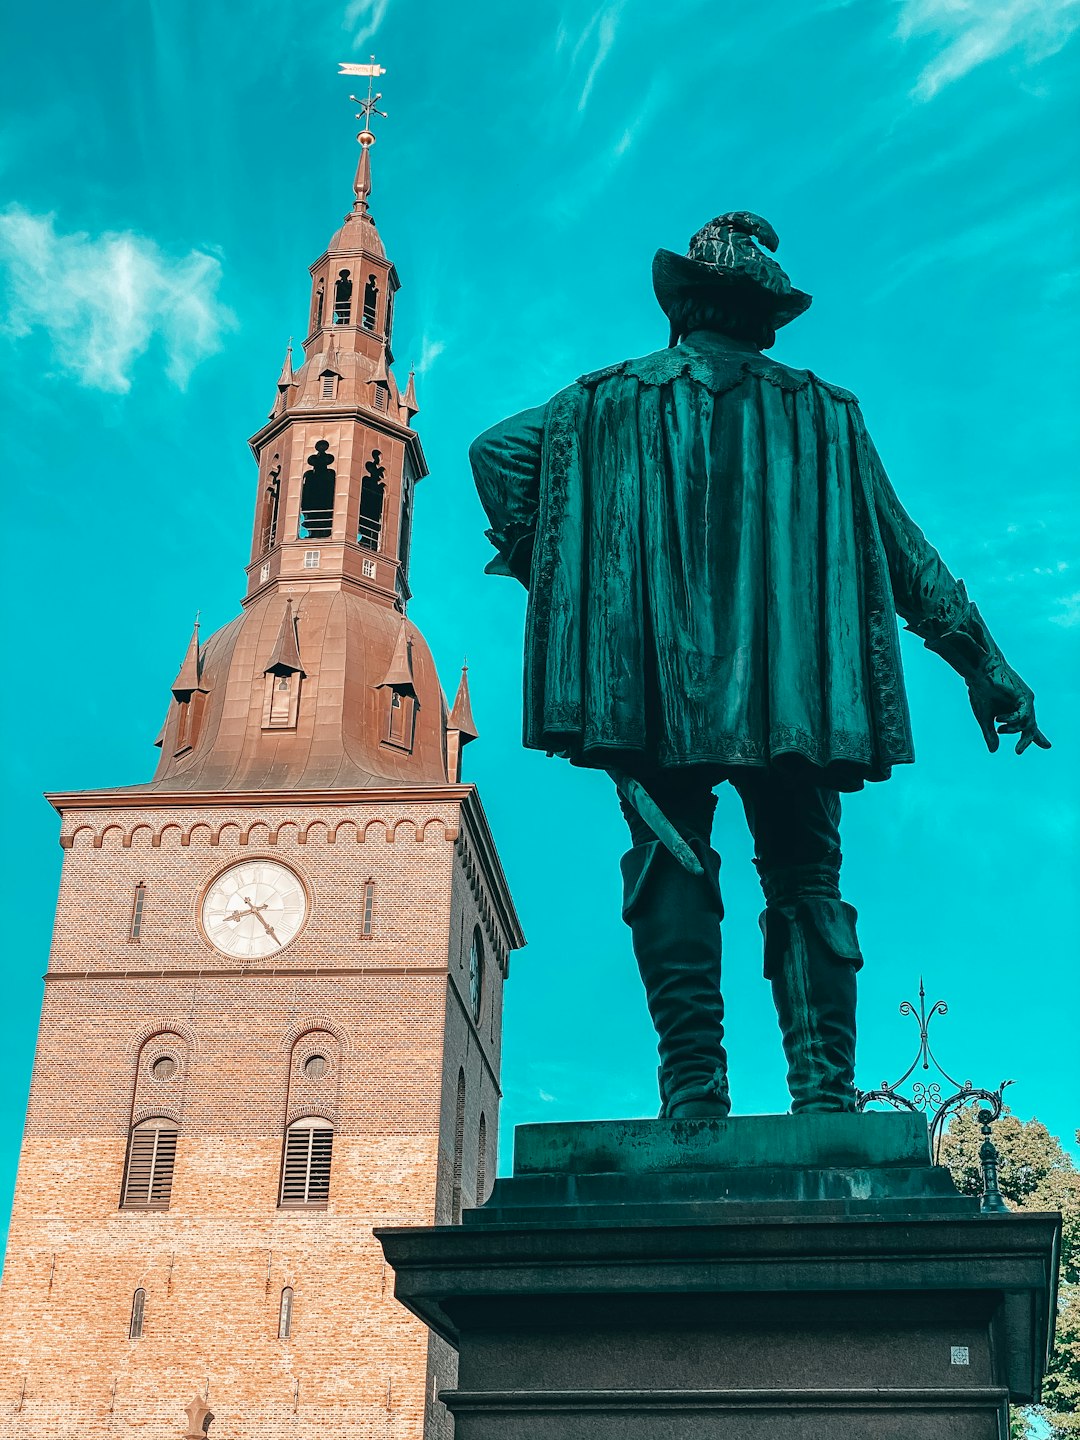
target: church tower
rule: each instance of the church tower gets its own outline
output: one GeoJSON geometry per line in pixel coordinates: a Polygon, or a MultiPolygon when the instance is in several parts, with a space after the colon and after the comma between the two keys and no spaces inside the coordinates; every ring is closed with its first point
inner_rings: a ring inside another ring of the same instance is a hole
{"type": "Polygon", "coordinates": [[[495,1173],[503,983],[522,934],[476,790],[461,780],[461,749],[476,736],[465,674],[448,708],[427,644],[407,615],[415,489],[426,474],[412,375],[401,391],[392,370],[393,305],[399,282],[369,209],[372,134],[363,130],[353,207],[314,266],[302,363],[287,352],[269,417],[249,442],[259,469],[243,612],[204,641],[197,624],[170,690],[155,778],[142,786],[49,796],[62,821],[63,870],[0,1306],[1,1383],[7,1434],[18,1440],[89,1440],[120,1435],[233,1440],[413,1440],[450,1433],[436,1390],[453,1381],[454,1355],[396,1304],[372,1226],[456,1222],[463,1206],[482,1201],[495,1173]]]}

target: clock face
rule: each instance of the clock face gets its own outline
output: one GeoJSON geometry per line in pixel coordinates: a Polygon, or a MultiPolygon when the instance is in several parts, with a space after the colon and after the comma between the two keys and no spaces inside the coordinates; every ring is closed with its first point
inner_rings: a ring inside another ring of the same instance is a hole
{"type": "Polygon", "coordinates": [[[474,1019],[479,1020],[481,1008],[483,977],[483,941],[478,927],[474,932],[469,964],[470,997],[474,1019]]]}
{"type": "Polygon", "coordinates": [[[274,861],[259,859],[232,866],[214,881],[203,902],[201,919],[206,936],[217,949],[235,958],[261,958],[275,954],[286,946],[300,930],[307,915],[307,896],[301,881],[290,869],[274,861]]]}

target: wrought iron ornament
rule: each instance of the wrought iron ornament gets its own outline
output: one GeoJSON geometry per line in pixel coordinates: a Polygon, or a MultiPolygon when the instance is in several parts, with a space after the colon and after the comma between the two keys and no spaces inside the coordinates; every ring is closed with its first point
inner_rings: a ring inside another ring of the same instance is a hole
{"type": "Polygon", "coordinates": [[[975,1100],[984,1100],[987,1106],[979,1110],[977,1117],[983,1139],[979,1154],[983,1178],[982,1211],[1001,1212],[1007,1209],[998,1186],[998,1152],[992,1141],[990,1126],[1002,1114],[1004,1090],[1015,1081],[1004,1079],[994,1091],[974,1086],[970,1080],[959,1081],[944,1069],[930,1045],[928,1035],[929,1026],[934,1017],[948,1014],[948,1004],[937,999],[927,1012],[924,982],[920,976],[918,1009],[907,999],[899,1005],[899,1014],[916,1018],[919,1028],[919,1050],[907,1069],[895,1082],[884,1082],[876,1089],[856,1092],[856,1109],[862,1111],[875,1102],[894,1108],[932,1114],[930,1129],[931,1148],[934,1164],[940,1163],[941,1144],[947,1119],[975,1100]],[[941,1092],[941,1080],[911,1080],[910,1095],[899,1094],[900,1087],[920,1068],[924,1073],[933,1069],[955,1092],[944,1097],[941,1092]]]}

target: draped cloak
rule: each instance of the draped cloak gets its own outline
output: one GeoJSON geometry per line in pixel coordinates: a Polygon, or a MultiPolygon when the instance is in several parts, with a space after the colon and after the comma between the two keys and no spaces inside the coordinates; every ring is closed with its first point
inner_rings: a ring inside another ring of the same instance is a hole
{"type": "Polygon", "coordinates": [[[719,335],[697,332],[675,347],[584,376],[544,405],[505,420],[473,442],[471,460],[497,554],[487,571],[516,577],[528,587],[524,683],[524,744],[587,766],[623,768],[641,774],[668,767],[705,766],[719,779],[747,766],[799,771],[819,784],[850,791],[914,759],[895,613],[924,635],[947,633],[967,597],[896,499],[852,394],[719,335]]]}

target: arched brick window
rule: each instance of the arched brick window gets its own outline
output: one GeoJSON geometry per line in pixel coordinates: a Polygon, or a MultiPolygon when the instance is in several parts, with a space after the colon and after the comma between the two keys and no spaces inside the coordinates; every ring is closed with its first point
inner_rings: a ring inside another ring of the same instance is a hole
{"type": "Polygon", "coordinates": [[[333,1127],[325,1118],[310,1115],[295,1122],[286,1131],[280,1198],[281,1208],[325,1207],[329,1196],[333,1135],[333,1127]]]}
{"type": "Polygon", "coordinates": [[[334,292],[334,302],[333,325],[350,325],[353,286],[349,271],[342,268],[335,283],[334,292]]]}
{"type": "Polygon", "coordinates": [[[129,1339],[138,1340],[142,1338],[145,1308],[146,1293],[144,1288],[140,1287],[134,1293],[129,1328],[129,1339]]]}
{"type": "Polygon", "coordinates": [[[283,1339],[290,1339],[293,1307],[294,1290],[292,1286],[287,1286],[282,1289],[280,1300],[278,1338],[283,1339]]]}
{"type": "Polygon", "coordinates": [[[175,1163],[178,1129],[174,1120],[154,1116],[137,1124],[131,1129],[120,1208],[165,1210],[169,1208],[175,1163]]]}
{"type": "Polygon", "coordinates": [[[476,1203],[481,1206],[486,1198],[487,1183],[486,1179],[487,1157],[486,1152],[487,1148],[486,1117],[482,1112],[479,1120],[476,1198],[476,1203]]]}
{"type": "Polygon", "coordinates": [[[463,1070],[459,1070],[456,1097],[452,1183],[452,1223],[459,1224],[462,1218],[462,1182],[463,1158],[465,1102],[465,1079],[463,1070]]]}

